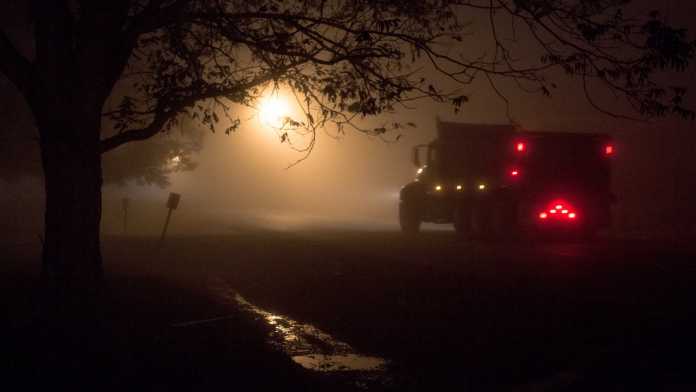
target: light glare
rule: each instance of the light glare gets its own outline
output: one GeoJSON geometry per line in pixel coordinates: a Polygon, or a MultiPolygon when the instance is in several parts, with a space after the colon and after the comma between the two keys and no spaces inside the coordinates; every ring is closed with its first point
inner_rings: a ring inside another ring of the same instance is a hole
{"type": "Polygon", "coordinates": [[[261,122],[265,125],[275,128],[282,128],[286,119],[289,115],[289,108],[287,102],[276,94],[275,96],[269,96],[261,101],[258,114],[261,122]]]}

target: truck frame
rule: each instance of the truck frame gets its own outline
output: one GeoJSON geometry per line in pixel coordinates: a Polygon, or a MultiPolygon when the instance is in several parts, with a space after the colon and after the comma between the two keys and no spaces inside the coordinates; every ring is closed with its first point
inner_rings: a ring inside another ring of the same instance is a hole
{"type": "Polygon", "coordinates": [[[415,179],[400,190],[399,220],[402,231],[409,233],[418,233],[422,222],[453,224],[457,233],[472,237],[502,237],[533,232],[542,233],[573,233],[588,237],[611,224],[611,204],[616,200],[610,191],[611,161],[615,149],[612,139],[604,133],[529,132],[510,125],[453,123],[437,120],[437,139],[428,144],[415,146],[413,150],[413,163],[418,167],[415,179]]]}

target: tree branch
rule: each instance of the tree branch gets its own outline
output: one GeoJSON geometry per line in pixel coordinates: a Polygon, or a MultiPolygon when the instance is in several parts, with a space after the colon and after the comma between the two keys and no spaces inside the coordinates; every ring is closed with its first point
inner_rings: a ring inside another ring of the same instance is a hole
{"type": "Polygon", "coordinates": [[[269,72],[264,75],[232,87],[221,88],[212,86],[206,91],[191,95],[173,104],[158,103],[159,109],[155,110],[155,114],[154,118],[150,124],[144,128],[127,130],[105,139],[101,140],[101,154],[110,151],[128,142],[145,140],[157,134],[173,119],[184,110],[192,106],[197,102],[212,98],[230,96],[237,94],[241,91],[247,91],[252,88],[278,78],[290,69],[298,66],[309,60],[304,60],[280,68],[269,72]]]}
{"type": "Polygon", "coordinates": [[[33,87],[33,74],[31,62],[22,55],[10,40],[4,31],[0,30],[0,73],[4,74],[22,93],[26,97],[28,98],[33,87]]]}
{"type": "Polygon", "coordinates": [[[101,154],[112,150],[126,143],[133,141],[141,141],[149,138],[160,132],[167,122],[173,118],[178,112],[169,111],[165,112],[160,110],[155,116],[152,122],[146,127],[139,129],[134,129],[128,130],[108,138],[101,141],[101,154]]]}
{"type": "Polygon", "coordinates": [[[171,23],[180,22],[182,18],[182,13],[191,2],[188,0],[177,0],[162,8],[164,1],[153,1],[149,2],[142,12],[134,17],[134,23],[131,25],[128,33],[138,35],[154,31],[171,23]]]}

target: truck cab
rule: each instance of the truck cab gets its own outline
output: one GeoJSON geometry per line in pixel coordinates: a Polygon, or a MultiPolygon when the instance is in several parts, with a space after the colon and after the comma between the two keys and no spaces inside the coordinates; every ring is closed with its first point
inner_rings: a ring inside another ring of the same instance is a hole
{"type": "Polygon", "coordinates": [[[615,148],[610,138],[604,134],[545,132],[523,132],[510,125],[467,124],[438,122],[438,138],[427,145],[414,146],[413,162],[418,168],[413,181],[403,187],[400,194],[399,219],[402,231],[412,233],[418,232],[422,222],[453,224],[456,230],[462,234],[476,236],[504,235],[526,231],[565,232],[580,232],[589,235],[611,224],[610,207],[613,200],[610,190],[610,164],[615,148]]]}

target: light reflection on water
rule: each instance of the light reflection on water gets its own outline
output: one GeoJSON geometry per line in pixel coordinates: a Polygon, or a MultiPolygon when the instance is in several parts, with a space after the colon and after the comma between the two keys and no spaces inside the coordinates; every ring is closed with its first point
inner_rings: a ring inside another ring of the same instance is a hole
{"type": "Polygon", "coordinates": [[[265,321],[272,329],[269,343],[287,354],[295,362],[307,369],[324,372],[385,372],[387,363],[385,359],[379,357],[360,355],[349,344],[340,341],[310,324],[304,324],[283,316],[266,311],[252,304],[240,295],[227,288],[222,288],[222,295],[228,300],[233,302],[245,311],[265,321]]]}
{"type": "Polygon", "coordinates": [[[383,370],[385,363],[384,359],[377,357],[372,357],[355,354],[325,355],[319,354],[312,354],[308,355],[300,355],[292,357],[293,361],[308,369],[331,372],[340,371],[370,371],[383,370]]]}

